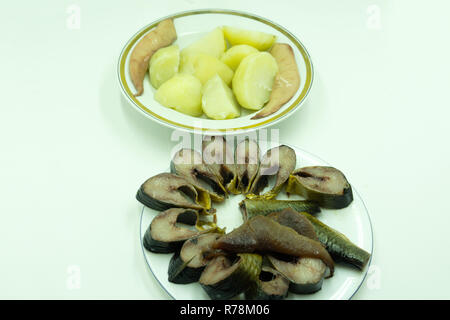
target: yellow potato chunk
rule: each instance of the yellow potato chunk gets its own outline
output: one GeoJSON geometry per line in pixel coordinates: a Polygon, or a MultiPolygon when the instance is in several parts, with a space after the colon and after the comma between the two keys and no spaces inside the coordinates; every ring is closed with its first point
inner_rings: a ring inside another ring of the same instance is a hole
{"type": "Polygon", "coordinates": [[[230,119],[240,116],[240,108],[234,96],[232,91],[217,73],[216,75],[206,82],[203,87],[202,104],[203,111],[209,118],[217,120],[230,119]]]}
{"type": "Polygon", "coordinates": [[[277,62],[269,52],[260,52],[258,53],[252,54],[243,59],[236,71],[232,83],[233,91],[240,105],[245,108],[252,110],[258,110],[262,108],[265,103],[269,100],[275,77],[278,71],[277,62]]]}
{"type": "Polygon", "coordinates": [[[222,62],[218,59],[208,54],[199,53],[197,54],[190,54],[186,56],[182,57],[180,64],[180,72],[185,73],[192,74],[200,80],[203,85],[210,79],[217,74],[224,80],[228,86],[231,82],[234,74],[233,70],[229,68],[226,64],[222,62]]]}
{"type": "Polygon", "coordinates": [[[198,116],[202,115],[201,96],[202,84],[197,78],[189,74],[177,74],[162,84],[155,93],[154,98],[164,106],[171,108],[191,116],[198,116]]]}
{"type": "Polygon", "coordinates": [[[244,44],[240,45],[237,45],[232,47],[225,52],[222,56],[220,60],[230,67],[233,71],[235,71],[239,65],[242,60],[243,59],[247,56],[254,53],[256,53],[259,51],[257,49],[251,46],[244,44]]]}
{"type": "Polygon", "coordinates": [[[158,89],[160,85],[174,76],[178,71],[180,58],[179,55],[179,48],[177,45],[173,45],[163,48],[159,49],[151,58],[149,64],[149,71],[150,81],[154,88],[158,89]]]}
{"type": "Polygon", "coordinates": [[[182,50],[181,54],[182,56],[195,53],[201,53],[210,55],[214,57],[219,58],[225,52],[226,48],[226,44],[224,36],[222,29],[218,27],[187,47],[182,50]]]}
{"type": "Polygon", "coordinates": [[[235,45],[245,44],[249,45],[261,51],[267,50],[272,46],[276,39],[277,36],[266,33],[258,31],[247,30],[229,26],[224,26],[223,30],[225,37],[233,47],[235,45]]]}

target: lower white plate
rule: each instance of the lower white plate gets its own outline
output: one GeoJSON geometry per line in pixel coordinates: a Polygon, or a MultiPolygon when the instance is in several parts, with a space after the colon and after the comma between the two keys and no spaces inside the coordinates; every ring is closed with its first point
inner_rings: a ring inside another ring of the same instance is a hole
{"type": "MultiPolygon", "coordinates": [[[[373,233],[369,215],[362,199],[352,183],[354,200],[347,208],[336,210],[329,210],[323,209],[317,216],[321,221],[346,235],[355,244],[372,254],[373,248],[373,233]]],[[[174,299],[197,300],[210,299],[199,283],[185,284],[175,284],[168,281],[168,267],[172,254],[155,254],[144,249],[142,242],[143,235],[158,212],[143,206],[141,215],[140,230],[141,247],[147,264],[153,274],[164,290],[174,299]]],[[[356,292],[364,281],[370,263],[361,271],[351,266],[336,264],[334,276],[324,280],[322,289],[316,293],[304,295],[289,293],[287,299],[311,300],[333,300],[350,299],[356,292]]],[[[217,210],[218,225],[229,232],[243,223],[238,204],[245,197],[241,195],[232,195],[223,203],[213,205],[217,210]]],[[[319,158],[297,147],[289,146],[295,150],[297,158],[297,168],[306,166],[319,165],[330,165],[319,158]]],[[[260,143],[262,155],[268,148],[278,145],[272,143],[264,145],[260,143]]],[[[278,195],[277,199],[287,199],[287,195],[283,192],[278,195]]],[[[299,196],[292,195],[288,199],[303,199],[299,196]]]]}

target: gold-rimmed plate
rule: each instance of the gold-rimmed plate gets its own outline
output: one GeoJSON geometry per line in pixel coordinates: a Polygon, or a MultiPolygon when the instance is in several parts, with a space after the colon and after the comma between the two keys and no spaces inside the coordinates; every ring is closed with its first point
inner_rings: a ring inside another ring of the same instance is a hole
{"type": "Polygon", "coordinates": [[[243,12],[218,9],[208,9],[206,10],[196,10],[177,13],[154,21],[137,32],[125,45],[120,55],[118,65],[118,78],[122,92],[129,103],[145,116],[161,124],[171,128],[191,132],[200,132],[204,134],[224,134],[228,133],[239,134],[267,127],[287,118],[303,104],[311,88],[313,81],[313,67],[310,56],[302,43],[290,32],[278,24],[262,17],[243,12]],[[287,43],[293,48],[300,75],[300,88],[292,98],[275,113],[264,118],[258,119],[251,119],[255,112],[243,109],[240,117],[226,120],[214,120],[204,117],[192,117],[161,105],[154,98],[155,89],[151,85],[147,74],[144,80],[144,94],[137,97],[133,96],[136,91],[131,81],[128,68],[131,52],[136,44],[161,21],[168,18],[173,18],[178,37],[175,43],[182,49],[218,26],[229,25],[245,29],[261,31],[276,35],[278,43],[287,43]]]}

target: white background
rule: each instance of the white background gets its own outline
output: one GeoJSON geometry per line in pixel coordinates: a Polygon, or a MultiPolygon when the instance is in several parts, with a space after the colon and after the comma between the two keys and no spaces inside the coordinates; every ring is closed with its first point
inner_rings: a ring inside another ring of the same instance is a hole
{"type": "Polygon", "coordinates": [[[319,1],[148,1],[47,1],[3,1],[0,10],[0,90],[1,94],[0,111],[0,298],[51,299],[167,299],[148,270],[140,249],[138,235],[141,206],[134,198],[136,190],[145,179],[168,166],[170,152],[176,143],[170,141],[172,131],[147,119],[130,107],[120,93],[116,73],[116,63],[123,45],[138,29],[165,15],[191,9],[216,7],[248,11],[271,19],[291,31],[304,43],[312,57],[316,73],[312,92],[305,106],[291,117],[274,127],[280,129],[280,141],[300,147],[324,159],[344,172],[366,202],[374,228],[374,264],[377,275],[375,286],[365,283],[354,299],[448,299],[450,260],[449,254],[450,206],[449,96],[450,82],[450,3],[446,1],[323,0],[319,1]],[[67,29],[68,9],[73,3],[81,9],[80,30],[67,29]],[[80,288],[72,288],[70,275],[73,267],[80,271],[80,288]],[[379,24],[373,21],[374,14],[379,16],[379,24]]]}

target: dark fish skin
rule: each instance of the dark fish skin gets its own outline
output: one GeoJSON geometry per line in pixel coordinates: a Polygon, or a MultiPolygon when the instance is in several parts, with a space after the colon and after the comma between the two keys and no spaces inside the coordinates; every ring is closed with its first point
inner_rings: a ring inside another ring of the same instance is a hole
{"type": "Polygon", "coordinates": [[[211,244],[222,235],[219,233],[210,232],[212,233],[206,233],[195,236],[185,241],[180,250],[173,255],[170,261],[168,271],[168,280],[174,283],[185,284],[198,281],[202,272],[209,261],[205,256],[208,255],[211,244]]]}
{"type": "Polygon", "coordinates": [[[321,211],[318,205],[314,202],[306,200],[284,200],[266,199],[258,198],[256,199],[245,199],[239,204],[243,215],[244,220],[250,219],[254,216],[259,215],[266,215],[273,212],[278,212],[288,208],[290,208],[298,212],[307,212],[311,214],[315,214],[321,211]]]}
{"type": "Polygon", "coordinates": [[[342,261],[350,264],[362,270],[367,264],[370,259],[371,254],[360,248],[354,244],[346,237],[341,233],[325,224],[315,217],[305,212],[300,212],[300,214],[306,217],[311,222],[315,229],[320,243],[321,243],[325,246],[327,250],[336,261],[342,261]]]}
{"type": "Polygon", "coordinates": [[[178,251],[176,251],[172,257],[169,263],[168,272],[168,281],[173,283],[182,284],[186,284],[198,281],[200,277],[201,273],[205,267],[196,268],[192,268],[186,267],[187,263],[182,260],[178,251]]]}
{"type": "Polygon", "coordinates": [[[280,224],[291,228],[299,234],[307,237],[314,240],[318,241],[318,237],[312,224],[306,217],[293,210],[289,208],[279,212],[274,212],[268,215],[268,217],[273,219],[280,224]]]}
{"type": "Polygon", "coordinates": [[[321,259],[330,269],[330,277],[334,271],[334,263],[331,257],[321,243],[299,234],[291,228],[282,225],[272,219],[265,216],[257,216],[252,218],[242,225],[230,233],[223,236],[213,244],[213,248],[220,249],[227,251],[241,253],[266,252],[274,252],[299,257],[308,257],[321,259]]]}

